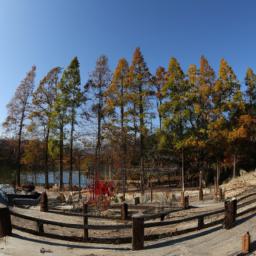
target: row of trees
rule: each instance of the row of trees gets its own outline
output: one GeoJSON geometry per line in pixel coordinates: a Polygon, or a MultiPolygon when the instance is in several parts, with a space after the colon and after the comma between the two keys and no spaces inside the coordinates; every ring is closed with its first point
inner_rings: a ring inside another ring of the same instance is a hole
{"type": "Polygon", "coordinates": [[[136,48],[130,65],[125,58],[120,59],[113,73],[109,69],[107,57],[103,55],[99,57],[86,85],[81,85],[79,65],[78,59],[74,58],[64,71],[59,67],[53,68],[40,82],[34,90],[34,82],[36,69],[34,65],[17,89],[13,98],[7,106],[8,110],[8,115],[4,125],[12,134],[17,141],[17,184],[20,185],[20,175],[22,159],[29,158],[30,150],[28,155],[22,148],[23,139],[38,141],[43,147],[37,147],[44,155],[45,182],[48,187],[49,157],[58,158],[60,175],[60,187],[63,188],[64,149],[68,147],[69,155],[69,183],[72,187],[72,173],[74,166],[74,142],[77,148],[78,137],[82,134],[85,141],[90,143],[95,150],[94,179],[102,167],[103,162],[111,160],[122,175],[123,193],[126,188],[126,168],[140,165],[141,190],[144,191],[145,165],[153,167],[161,167],[176,163],[181,168],[183,189],[184,189],[184,169],[194,172],[202,171],[207,175],[215,169],[219,181],[220,169],[233,166],[233,175],[235,176],[238,163],[249,168],[255,164],[253,156],[255,152],[256,76],[252,69],[247,70],[245,78],[245,89],[241,91],[241,85],[230,65],[223,58],[220,62],[219,71],[217,75],[204,56],[200,57],[200,66],[190,65],[187,72],[183,71],[179,63],[175,58],[171,58],[167,68],[159,67],[154,74],[150,72],[141,52],[140,48],[136,48]],[[89,133],[91,128],[97,132],[89,133]]]}

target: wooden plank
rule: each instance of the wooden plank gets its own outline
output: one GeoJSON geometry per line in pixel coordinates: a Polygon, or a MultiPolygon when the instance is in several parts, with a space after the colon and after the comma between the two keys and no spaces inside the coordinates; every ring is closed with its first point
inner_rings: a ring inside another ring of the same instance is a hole
{"type": "Polygon", "coordinates": [[[238,203],[239,202],[252,196],[256,195],[256,192],[254,192],[247,195],[243,196],[242,196],[238,198],[237,199],[238,203]]]}
{"type": "Polygon", "coordinates": [[[220,209],[220,210],[215,211],[198,215],[193,216],[181,219],[161,222],[145,223],[144,226],[146,228],[152,227],[165,226],[169,225],[178,224],[185,222],[196,220],[199,218],[203,218],[214,215],[222,213],[224,213],[224,209],[220,209]]]}
{"type": "Polygon", "coordinates": [[[29,216],[14,212],[11,212],[11,215],[24,219],[25,219],[37,222],[37,221],[41,221],[43,224],[57,226],[70,228],[79,229],[84,229],[84,227],[88,229],[99,230],[114,230],[127,229],[132,227],[132,225],[131,224],[119,225],[88,225],[78,224],[66,223],[54,221],[47,220],[29,216]]]}
{"type": "Polygon", "coordinates": [[[238,205],[237,206],[238,209],[244,207],[253,203],[256,203],[256,198],[251,200],[250,200],[246,202],[242,203],[238,205]]]}

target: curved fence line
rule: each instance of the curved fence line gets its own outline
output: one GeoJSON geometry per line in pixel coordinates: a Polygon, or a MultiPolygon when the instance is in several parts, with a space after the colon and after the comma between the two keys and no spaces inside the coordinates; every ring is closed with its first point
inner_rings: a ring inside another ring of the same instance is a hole
{"type": "MultiPolygon", "coordinates": [[[[180,219],[172,220],[164,220],[164,218],[174,211],[170,211],[170,210],[155,214],[133,215],[132,218],[132,223],[111,225],[94,225],[88,224],[88,221],[89,214],[80,214],[74,216],[80,216],[87,219],[87,221],[82,224],[65,223],[43,219],[36,217],[29,216],[10,210],[11,215],[15,216],[15,217],[36,222],[37,226],[37,231],[14,225],[13,226],[14,228],[33,233],[50,237],[56,237],[67,240],[77,241],[81,241],[115,243],[126,243],[138,239],[143,241],[146,240],[151,240],[171,236],[178,235],[210,227],[221,224],[227,217],[228,212],[226,207],[217,210],[180,219]],[[44,232],[44,225],[51,225],[66,228],[80,229],[84,231],[84,237],[62,236],[56,234],[52,234],[44,232]],[[197,221],[197,224],[191,227],[185,229],[177,230],[171,232],[167,231],[159,234],[154,234],[144,235],[144,229],[148,228],[159,227],[181,224],[185,222],[189,222],[192,221],[197,221]],[[110,231],[111,230],[116,231],[126,229],[132,229],[132,236],[127,237],[107,238],[88,237],[88,230],[110,231]],[[216,216],[217,218],[212,219],[205,224],[205,219],[212,216],[216,216]],[[161,218],[161,221],[155,222],[147,222],[156,218],[161,218]]],[[[256,203],[256,198],[243,202],[244,200],[256,195],[256,193],[252,193],[241,197],[237,200],[239,204],[235,210],[235,217],[239,217],[256,210],[256,205],[238,212],[237,214],[236,209],[244,208],[256,203]]]]}

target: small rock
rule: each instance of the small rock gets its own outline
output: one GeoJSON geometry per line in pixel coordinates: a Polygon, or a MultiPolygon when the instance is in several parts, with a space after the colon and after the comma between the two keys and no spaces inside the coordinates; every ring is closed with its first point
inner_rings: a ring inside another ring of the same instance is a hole
{"type": "Polygon", "coordinates": [[[48,250],[44,248],[41,248],[40,251],[40,253],[44,253],[42,254],[47,253],[52,253],[52,251],[48,249],[48,250]]]}

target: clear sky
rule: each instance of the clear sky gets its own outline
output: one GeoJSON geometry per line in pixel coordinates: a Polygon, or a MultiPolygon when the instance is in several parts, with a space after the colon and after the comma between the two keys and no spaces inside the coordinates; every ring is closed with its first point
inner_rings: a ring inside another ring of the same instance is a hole
{"type": "Polygon", "coordinates": [[[37,67],[37,76],[36,81],[37,83],[48,70],[57,65],[66,67],[74,56],[78,56],[81,66],[81,74],[83,83],[87,80],[89,72],[94,68],[96,58],[103,53],[109,57],[110,67],[114,68],[119,58],[125,57],[130,61],[135,47],[140,46],[147,63],[153,73],[158,65],[167,66],[169,58],[173,56],[177,58],[185,71],[190,63],[198,64],[199,59],[202,54],[206,56],[213,67],[217,70],[219,61],[223,56],[231,64],[239,79],[243,80],[245,72],[248,66],[256,70],[256,1],[250,0],[135,0],[0,0],[0,123],[4,120],[6,113],[6,105],[14,93],[16,87],[34,63],[37,67]]]}

